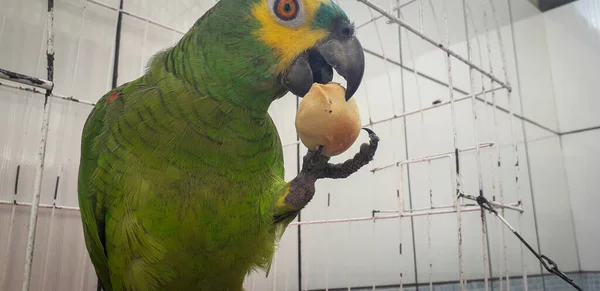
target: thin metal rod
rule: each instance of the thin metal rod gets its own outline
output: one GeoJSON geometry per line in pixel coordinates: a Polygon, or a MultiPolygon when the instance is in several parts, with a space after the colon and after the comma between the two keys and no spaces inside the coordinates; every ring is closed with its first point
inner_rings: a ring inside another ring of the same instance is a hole
{"type": "MultiPolygon", "coordinates": [[[[521,128],[523,132],[523,141],[524,145],[526,162],[528,166],[526,168],[529,180],[529,193],[532,200],[532,212],[538,250],[540,249],[539,234],[538,230],[537,215],[535,204],[533,185],[531,178],[531,165],[529,157],[529,152],[527,132],[524,120],[521,118],[521,128]]],[[[519,70],[519,58],[517,52],[512,7],[511,0],[506,0],[508,10],[509,24],[512,40],[512,49],[514,56],[514,62],[516,74],[516,79],[519,97],[520,95],[519,102],[523,114],[524,112],[523,95],[519,70]]],[[[520,246],[521,263],[523,272],[522,279],[523,277],[523,290],[528,291],[528,280],[527,265],[524,256],[524,249],[522,243],[520,246]]],[[[523,217],[519,215],[518,222],[519,231],[523,229],[523,217]]],[[[517,198],[521,199],[520,191],[516,191],[517,198]]]]}
{"type": "Polygon", "coordinates": [[[3,79],[18,83],[27,85],[39,88],[46,90],[52,90],[55,84],[51,81],[45,80],[14,72],[3,69],[0,68],[0,79],[3,79]]]}
{"type": "MultiPolygon", "coordinates": [[[[425,216],[429,215],[450,214],[456,213],[456,209],[441,209],[443,210],[427,211],[421,211],[409,213],[398,214],[379,216],[372,216],[352,218],[343,219],[321,220],[294,222],[289,225],[313,225],[317,224],[338,223],[343,223],[365,221],[371,221],[391,219],[396,219],[400,217],[406,217],[425,216]]],[[[473,206],[471,207],[465,207],[461,209],[461,212],[475,212],[480,211],[480,206],[473,206]]]]}
{"type": "MultiPolygon", "coordinates": [[[[489,201],[490,204],[494,206],[499,208],[503,208],[513,210],[522,213],[524,212],[524,209],[520,207],[522,203],[518,202],[510,204],[504,204],[494,201],[489,201]]],[[[456,205],[447,205],[445,206],[437,206],[429,208],[424,208],[406,209],[402,212],[419,212],[433,210],[454,209],[456,205]]],[[[399,213],[399,211],[395,210],[374,210],[373,213],[399,213]]],[[[461,199],[462,198],[475,201],[477,199],[473,196],[469,195],[461,195],[461,199]]],[[[478,204],[461,204],[462,207],[479,206],[478,204]]]]}
{"type": "MultiPolygon", "coordinates": [[[[80,211],[81,210],[77,207],[73,207],[56,205],[48,204],[42,204],[40,203],[38,207],[43,208],[52,209],[53,207],[60,210],[80,211]]],[[[10,201],[4,200],[0,200],[0,205],[8,205],[23,206],[27,206],[31,207],[33,203],[25,202],[10,201]]]]}
{"type": "MultiPolygon", "coordinates": [[[[42,183],[45,161],[48,132],[49,128],[50,110],[52,98],[50,97],[53,86],[47,89],[46,99],[44,105],[41,132],[41,137],[37,157],[38,164],[36,166],[36,170],[34,180],[34,187],[32,195],[32,204],[29,222],[27,245],[25,257],[25,264],[24,269],[22,291],[29,291],[29,287],[31,279],[31,271],[32,267],[36,233],[38,214],[42,187],[42,183]]],[[[48,80],[53,81],[54,59],[54,0],[48,0],[48,10],[46,30],[47,34],[47,62],[48,80]]]]}
{"type": "MultiPolygon", "coordinates": [[[[382,15],[380,15],[374,18],[373,17],[368,21],[357,26],[356,25],[356,29],[359,29],[364,27],[371,23],[372,23],[384,17],[386,17],[382,15]]],[[[403,8],[419,0],[411,0],[407,2],[396,6],[392,11],[393,12],[399,11],[403,8]]]]}
{"type": "MultiPolygon", "coordinates": [[[[513,147],[513,159],[515,179],[515,192],[519,201],[521,201],[520,168],[518,146],[515,136],[515,128],[514,121],[515,113],[513,112],[512,101],[512,93],[510,90],[507,94],[511,135],[511,140],[513,147]]],[[[491,8],[501,56],[502,71],[503,71],[505,78],[508,81],[509,76],[507,68],[507,60],[502,37],[495,7],[493,1],[489,1],[491,8]]],[[[521,251],[521,259],[523,267],[523,276],[525,283],[527,280],[527,272],[525,262],[523,256],[523,244],[520,245],[521,251]]],[[[511,286],[508,282],[509,278],[507,262],[506,245],[504,245],[505,267],[507,282],[507,286],[511,286]]],[[[508,3],[509,17],[511,25],[511,32],[515,33],[512,29],[512,13],[510,3],[508,3]]],[[[519,227],[521,230],[522,216],[519,216],[519,227]]],[[[545,281],[543,278],[543,284],[545,287],[545,281]]],[[[503,217],[504,213],[503,210],[501,210],[503,217]]],[[[504,238],[504,229],[502,233],[504,238]]],[[[515,53],[515,61],[517,57],[515,53]]],[[[524,290],[528,290],[526,286],[524,290]]],[[[514,232],[516,231],[510,229],[514,232]]]]}
{"type": "MultiPolygon", "coordinates": [[[[480,33],[479,33],[471,15],[468,13],[470,12],[468,4],[465,2],[463,5],[465,16],[465,26],[468,35],[468,19],[472,24],[478,49],[479,62],[483,63],[482,51],[483,51],[479,37],[480,33]]],[[[493,159],[490,155],[490,160],[492,172],[492,177],[491,181],[493,190],[497,191],[496,184],[499,184],[501,189],[502,183],[501,178],[497,170],[498,170],[500,166],[499,162],[493,163],[493,159]],[[499,183],[495,182],[499,179],[499,183]],[[495,163],[499,166],[494,166],[495,163]]],[[[482,232],[485,232],[485,236],[484,240],[487,239],[484,243],[483,251],[489,254],[491,253],[489,241],[489,235],[487,231],[487,226],[485,213],[482,208],[481,214],[482,228],[482,232]]],[[[497,109],[496,105],[487,101],[486,94],[484,94],[483,98],[475,98],[478,100],[491,107],[493,119],[495,124],[497,109]]],[[[484,271],[493,274],[491,258],[486,263],[485,259],[483,265],[484,271]]],[[[499,143],[498,134],[498,130],[495,126],[489,129],[494,132],[495,139],[493,140],[497,143],[499,143]]],[[[485,79],[483,75],[480,75],[481,86],[485,89],[485,79]]],[[[485,279],[485,290],[487,291],[489,287],[488,281],[485,279]]],[[[489,65],[492,75],[493,73],[493,68],[491,62],[489,65]]],[[[501,146],[496,147],[496,152],[500,152],[501,146]]],[[[480,191],[480,196],[482,196],[484,192],[480,191]]],[[[488,50],[488,56],[492,57],[488,50]]],[[[491,92],[493,96],[495,92],[491,92]]],[[[467,41],[470,39],[467,36],[467,41]]],[[[492,291],[494,286],[492,284],[492,291]]]]}
{"type": "MultiPolygon", "coordinates": [[[[453,155],[456,152],[452,151],[453,152],[447,152],[429,156],[404,161],[400,161],[395,163],[380,167],[374,168],[371,172],[379,171],[393,167],[396,167],[402,165],[407,163],[405,162],[411,163],[428,161],[446,157],[453,155]]],[[[495,143],[488,142],[486,143],[482,143],[477,147],[471,147],[459,150],[459,152],[467,152],[475,150],[477,148],[483,148],[492,147],[495,143]]]]}
{"type": "MultiPolygon", "coordinates": [[[[481,209],[480,213],[482,240],[483,263],[484,275],[484,285],[485,291],[488,291],[489,279],[491,272],[491,261],[486,220],[484,209],[481,209]]],[[[468,20],[470,16],[468,7],[467,0],[462,0],[462,7],[467,49],[467,60],[472,62],[472,51],[470,39],[468,20]]],[[[479,144],[478,114],[477,111],[477,101],[475,95],[471,100],[472,112],[474,129],[474,136],[475,144],[479,144]]],[[[483,186],[482,171],[481,154],[479,148],[476,151],[477,174],[479,195],[483,195],[483,186]]],[[[469,80],[471,92],[475,91],[474,69],[469,67],[469,80]]],[[[498,140],[495,140],[496,144],[500,144],[498,140]]],[[[499,152],[501,147],[496,147],[499,152]]]]}
{"type": "MultiPolygon", "coordinates": [[[[500,202],[492,201],[487,201],[492,205],[498,207],[517,211],[524,214],[524,210],[521,206],[521,202],[519,201],[518,203],[514,204],[505,204],[500,202]]],[[[477,197],[474,196],[461,193],[461,197],[467,199],[475,201],[477,201],[477,197]]]]}
{"type": "Polygon", "coordinates": [[[88,105],[92,106],[92,107],[96,105],[96,103],[90,101],[79,99],[77,99],[73,97],[69,97],[57,95],[52,94],[54,95],[49,96],[58,99],[60,99],[77,103],[88,105]]]}
{"type": "MultiPolygon", "coordinates": [[[[0,82],[0,86],[11,89],[25,91],[41,95],[45,97],[46,92],[42,92],[34,88],[30,88],[12,85],[13,84],[4,83],[0,82]]],[[[51,94],[50,97],[64,100],[82,104],[93,106],[95,106],[95,103],[90,101],[79,99],[72,97],[63,96],[59,95],[51,94]]]]}
{"type": "MultiPolygon", "coordinates": [[[[485,44],[489,69],[490,73],[494,74],[494,67],[492,61],[492,48],[489,36],[488,18],[488,14],[485,3],[485,0],[481,0],[480,2],[483,15],[483,20],[485,44]]],[[[503,180],[500,176],[502,171],[502,156],[500,148],[496,148],[497,161],[492,170],[494,177],[497,181],[500,203],[504,202],[504,185],[503,180]]],[[[492,121],[493,119],[495,141],[499,143],[499,133],[500,129],[497,116],[497,103],[496,92],[491,92],[492,104],[492,121]]],[[[499,263],[501,271],[499,277],[498,275],[500,288],[501,290],[504,283],[502,269],[506,269],[506,245],[504,228],[500,229],[502,245],[504,266],[499,263]]],[[[483,77],[481,79],[481,85],[485,87],[485,81],[483,77]]],[[[483,64],[483,58],[479,50],[480,60],[483,64]]],[[[482,218],[485,214],[484,209],[482,206],[482,218]]],[[[490,273],[492,268],[491,262],[489,265],[490,273]]],[[[508,81],[508,76],[505,73],[504,77],[508,81]]],[[[487,101],[485,94],[484,97],[483,95],[484,101],[487,101]]],[[[501,209],[502,214],[504,215],[504,209],[501,209]]],[[[475,29],[476,34],[479,35],[476,28],[475,29]]],[[[506,93],[510,96],[510,91],[506,93]]],[[[501,41],[498,45],[502,46],[501,41]]],[[[494,85],[490,83],[490,87],[494,85]]]]}
{"type": "Polygon", "coordinates": [[[427,42],[435,46],[479,72],[510,91],[512,89],[510,85],[500,80],[496,77],[487,72],[478,66],[470,62],[464,58],[453,51],[447,48],[442,44],[437,42],[416,30],[406,23],[393,15],[389,13],[377,5],[368,0],[356,0],[361,2],[380,13],[386,17],[392,22],[396,23],[407,29],[427,42]]]}
{"type": "MultiPolygon", "coordinates": [[[[403,185],[404,175],[403,169],[401,168],[396,191],[397,196],[398,208],[399,213],[401,213],[404,206],[404,198],[407,193],[409,205],[410,209],[413,207],[412,194],[412,188],[410,183],[411,177],[410,167],[408,165],[406,170],[408,183],[406,193],[403,185]]],[[[398,33],[398,53],[400,72],[401,97],[402,109],[404,112],[406,109],[406,94],[404,61],[403,46],[402,27],[397,25],[398,33]]],[[[419,284],[419,278],[417,270],[417,253],[415,240],[416,240],[414,224],[414,218],[410,218],[410,228],[413,254],[412,254],[414,273],[414,280],[415,284],[419,284]]],[[[403,230],[404,220],[398,215],[398,231],[397,229],[399,248],[399,253],[402,258],[403,255],[402,247],[403,243],[403,230]]],[[[409,152],[407,126],[406,119],[402,124],[404,139],[404,156],[407,160],[409,157],[409,152]]],[[[402,291],[404,282],[402,273],[401,272],[399,277],[400,289],[402,291]]],[[[396,14],[399,18],[401,15],[399,9],[396,14]]],[[[399,5],[400,0],[396,0],[396,4],[399,5]]],[[[390,122],[390,129],[392,129],[392,125],[390,122]]]]}
{"type": "MultiPolygon", "coordinates": [[[[459,199],[458,195],[462,190],[462,180],[460,172],[460,162],[458,142],[457,122],[455,105],[454,88],[452,74],[452,61],[450,52],[449,50],[445,56],[446,65],[447,67],[448,87],[451,109],[451,116],[453,132],[453,147],[456,152],[454,156],[455,160],[454,175],[454,179],[452,187],[453,192],[452,193],[453,200],[456,206],[457,232],[458,258],[458,273],[460,281],[460,285],[461,291],[465,289],[466,281],[464,273],[463,244],[462,243],[463,239],[462,226],[463,228],[462,217],[462,210],[459,204],[459,199]]],[[[443,5],[443,11],[445,27],[445,37],[446,45],[450,45],[448,25],[447,1],[444,0],[443,5]]]]}
{"type": "MultiPolygon", "coordinates": [[[[111,81],[111,87],[109,88],[115,89],[118,85],[118,77],[120,60],[120,56],[121,36],[122,30],[123,12],[122,12],[124,5],[124,0],[119,0],[119,6],[117,15],[117,19],[115,35],[114,50],[113,58],[112,59],[113,63],[111,81]]],[[[149,23],[146,21],[146,25],[149,23]]]]}

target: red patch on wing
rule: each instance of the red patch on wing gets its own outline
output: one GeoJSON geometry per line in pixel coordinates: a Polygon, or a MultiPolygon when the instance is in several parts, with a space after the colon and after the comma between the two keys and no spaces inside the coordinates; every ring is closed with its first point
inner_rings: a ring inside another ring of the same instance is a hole
{"type": "Polygon", "coordinates": [[[118,93],[116,92],[114,92],[108,99],[107,97],[107,102],[111,102],[117,98],[118,97],[118,93]]]}

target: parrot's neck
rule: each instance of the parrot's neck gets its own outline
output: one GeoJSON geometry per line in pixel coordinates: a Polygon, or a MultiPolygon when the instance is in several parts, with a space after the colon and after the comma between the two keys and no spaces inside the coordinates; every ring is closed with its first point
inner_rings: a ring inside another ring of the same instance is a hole
{"type": "Polygon", "coordinates": [[[245,42],[233,42],[216,38],[211,34],[194,33],[194,30],[199,30],[203,27],[195,27],[186,34],[175,46],[157,55],[156,60],[153,64],[164,69],[177,78],[193,86],[200,95],[206,95],[226,103],[245,108],[259,114],[266,114],[271,103],[275,100],[282,97],[287,92],[276,80],[271,72],[276,65],[274,61],[267,56],[271,54],[255,51],[262,48],[254,48],[245,47],[245,42]],[[230,54],[243,54],[234,56],[230,54]]]}

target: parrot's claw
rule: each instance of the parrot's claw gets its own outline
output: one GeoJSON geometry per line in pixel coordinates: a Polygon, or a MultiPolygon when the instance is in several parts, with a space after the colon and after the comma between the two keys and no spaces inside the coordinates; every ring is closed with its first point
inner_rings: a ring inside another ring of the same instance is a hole
{"type": "MultiPolygon", "coordinates": [[[[311,158],[311,161],[310,161],[313,167],[321,165],[325,162],[326,163],[329,159],[329,158],[322,155],[322,153],[324,148],[325,147],[321,145],[317,150],[317,151],[310,154],[311,158]]],[[[309,155],[308,152],[307,155],[309,155]]]]}
{"type": "Polygon", "coordinates": [[[340,164],[332,164],[328,162],[330,158],[322,155],[322,147],[315,151],[310,149],[303,159],[302,171],[290,182],[289,187],[284,193],[284,203],[281,207],[281,213],[290,213],[288,206],[298,211],[306,206],[313,197],[315,193],[315,182],[319,179],[327,178],[334,179],[341,179],[350,176],[372,160],[377,149],[379,138],[371,129],[363,128],[369,135],[370,141],[361,145],[360,150],[354,157],[340,164]]]}
{"type": "Polygon", "coordinates": [[[322,155],[323,147],[324,146],[320,146],[316,151],[309,150],[303,159],[302,172],[307,174],[312,173],[317,169],[321,169],[327,166],[327,162],[328,162],[330,158],[322,155]]]}
{"type": "Polygon", "coordinates": [[[325,147],[321,145],[317,150],[315,156],[315,157],[319,158],[318,157],[322,156],[322,152],[324,148],[325,147]]]}
{"type": "Polygon", "coordinates": [[[370,162],[373,158],[378,146],[379,138],[372,129],[362,128],[369,133],[370,142],[361,145],[360,150],[353,158],[339,164],[334,164],[328,163],[330,158],[320,155],[323,149],[322,145],[317,151],[309,151],[304,157],[303,162],[302,173],[313,175],[318,179],[326,178],[335,179],[345,178],[351,175],[370,162]]]}

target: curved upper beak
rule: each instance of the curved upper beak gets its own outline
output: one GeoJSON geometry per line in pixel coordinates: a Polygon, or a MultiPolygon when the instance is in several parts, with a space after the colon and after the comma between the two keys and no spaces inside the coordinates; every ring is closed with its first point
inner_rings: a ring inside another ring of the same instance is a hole
{"type": "Polygon", "coordinates": [[[325,39],[309,50],[296,58],[288,70],[285,71],[281,79],[283,86],[294,94],[301,97],[307,94],[313,83],[318,83],[325,84],[329,82],[333,79],[333,69],[347,81],[346,88],[345,99],[349,100],[357,91],[363,78],[365,66],[364,52],[361,43],[353,34],[351,37],[332,37],[325,39]]]}

